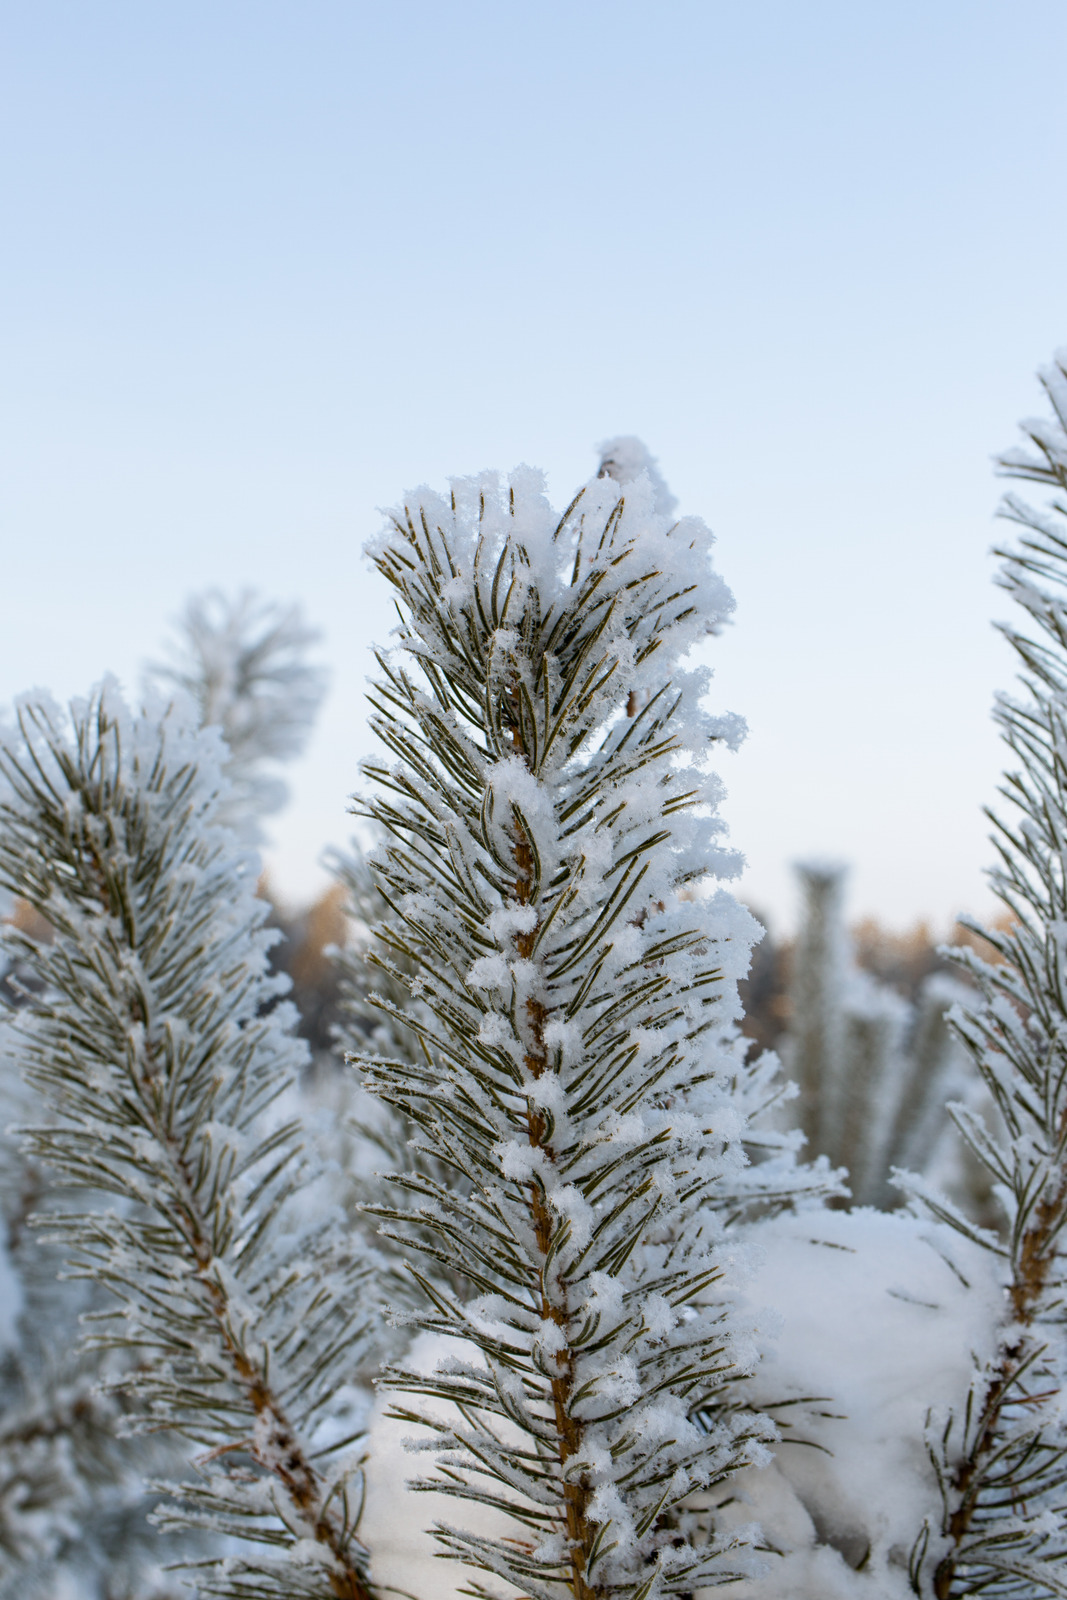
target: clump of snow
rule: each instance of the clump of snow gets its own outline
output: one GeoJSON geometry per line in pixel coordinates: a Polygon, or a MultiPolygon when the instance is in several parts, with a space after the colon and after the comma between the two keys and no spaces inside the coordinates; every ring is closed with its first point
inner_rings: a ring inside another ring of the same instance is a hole
{"type": "Polygon", "coordinates": [[[975,1367],[992,1355],[1003,1310],[1003,1291],[997,1259],[946,1227],[905,1214],[865,1210],[789,1214],[754,1226],[748,1236],[759,1244],[760,1264],[746,1290],[750,1305],[768,1307],[776,1336],[764,1340],[764,1360],[746,1387],[752,1401],[770,1410],[783,1430],[772,1471],[748,1471],[733,1481],[737,1500],[724,1514],[744,1522],[759,1520],[769,1541],[783,1552],[762,1577],[742,1581],[733,1592],[738,1600],[864,1600],[902,1600],[911,1595],[907,1560],[926,1517],[939,1521],[940,1497],[926,1447],[927,1429],[938,1434],[948,1410],[962,1411],[975,1367]]]}
{"type": "Polygon", "coordinates": [[[653,457],[640,439],[634,436],[621,436],[603,442],[599,447],[600,459],[599,474],[611,478],[622,486],[629,484],[645,473],[652,488],[654,508],[657,514],[669,517],[673,515],[677,507],[677,499],[670,491],[658,468],[657,458],[653,457]]]}

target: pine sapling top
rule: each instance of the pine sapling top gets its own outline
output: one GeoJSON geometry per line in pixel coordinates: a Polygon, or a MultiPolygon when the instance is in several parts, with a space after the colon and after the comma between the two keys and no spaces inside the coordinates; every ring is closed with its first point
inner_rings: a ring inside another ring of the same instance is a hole
{"type": "Polygon", "coordinates": [[[431,1376],[394,1368],[393,1389],[439,1403],[397,1402],[401,1416],[425,1417],[438,1464],[435,1488],[499,1509],[511,1531],[499,1540],[463,1531],[462,1507],[440,1542],[452,1556],[541,1600],[689,1592],[736,1570],[744,1555],[706,1527],[692,1536],[679,1509],[690,1495],[760,1457],[766,1422],[728,1403],[730,1380],[751,1365],[751,1344],[723,1293],[722,1219],[746,1184],[737,1096],[736,979],[745,972],[756,925],[714,881],[738,870],[716,814],[721,785],[704,763],[716,741],[736,742],[742,728],[701,708],[708,672],[681,664],[688,650],[728,616],[733,600],[709,563],[711,536],[702,522],[657,513],[649,480],[594,480],[560,517],[545,500],[540,475],[523,468],[502,485],[493,476],[456,483],[447,499],[423,490],[397,511],[371,553],[402,608],[397,649],[380,654],[374,728],[393,758],[368,765],[375,792],[364,808],[385,837],[371,864],[391,913],[381,933],[420,1006],[406,1015],[383,994],[378,1003],[421,1037],[422,1053],[359,1062],[373,1091],[416,1127],[417,1161],[397,1178],[408,1201],[376,1210],[409,1255],[426,1299],[415,1325],[464,1342],[431,1376]],[[438,1275],[460,1263],[466,1293],[438,1275]]]}

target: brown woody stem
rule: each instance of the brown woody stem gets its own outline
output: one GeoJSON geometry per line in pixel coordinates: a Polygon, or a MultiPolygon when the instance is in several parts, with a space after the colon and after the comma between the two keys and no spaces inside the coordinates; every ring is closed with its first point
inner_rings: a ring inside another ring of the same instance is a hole
{"type": "MultiPolygon", "coordinates": [[[[541,1316],[561,1329],[565,1343],[554,1353],[557,1371],[550,1381],[560,1465],[566,1475],[567,1464],[582,1448],[582,1424],[570,1413],[574,1382],[574,1354],[565,1338],[569,1317],[565,1293],[553,1295],[543,1267],[539,1287],[541,1316]]],[[[597,1528],[588,1515],[592,1491],[586,1480],[572,1481],[564,1481],[564,1508],[570,1554],[573,1600],[601,1600],[602,1591],[587,1581],[588,1564],[597,1528]]],[[[548,1057],[543,1038],[547,1012],[540,1000],[529,999],[525,1004],[533,1046],[524,1055],[525,1067],[536,1080],[548,1070],[548,1057]]],[[[534,865],[533,853],[522,826],[516,818],[514,894],[521,905],[530,904],[534,865]]],[[[537,1245],[543,1258],[547,1258],[553,1235],[553,1218],[540,1185],[535,1181],[529,1185],[529,1202],[537,1245]]],[[[531,1102],[527,1101],[526,1120],[531,1147],[543,1153],[554,1164],[557,1155],[546,1137],[546,1121],[531,1102]]],[[[526,961],[532,957],[537,930],[515,936],[516,953],[526,961]]],[[[525,755],[516,723],[512,738],[516,753],[525,755]]]]}
{"type": "MultiPolygon", "coordinates": [[[[214,1254],[207,1220],[197,1201],[191,1173],[170,1127],[165,1113],[161,1074],[154,1070],[151,1048],[146,1042],[147,1071],[136,1081],[137,1090],[150,1115],[153,1134],[170,1159],[177,1206],[173,1218],[193,1258],[197,1279],[203,1286],[240,1388],[245,1392],[258,1421],[267,1421],[263,1445],[251,1439],[237,1442],[261,1468],[280,1480],[294,1506],[306,1520],[314,1540],[327,1548],[333,1558],[327,1577],[335,1600],[374,1600],[374,1595],[347,1551],[344,1529],[325,1507],[325,1489],[272,1389],[264,1370],[251,1360],[234,1336],[227,1294],[211,1272],[214,1254]]],[[[106,911],[115,914],[100,861],[96,860],[97,889],[106,911]]],[[[132,1020],[143,1025],[148,1021],[139,1005],[131,1007],[132,1020]]]]}
{"type": "MultiPolygon", "coordinates": [[[[951,1600],[961,1546],[967,1535],[978,1505],[977,1481],[984,1461],[994,1447],[1000,1419],[1024,1354],[1024,1340],[1019,1340],[1003,1351],[987,1386],[981,1413],[981,1423],[970,1451],[958,1465],[952,1481],[959,1502],[950,1517],[946,1531],[954,1546],[939,1564],[934,1573],[934,1600],[951,1600]]],[[[1054,1255],[1054,1246],[1067,1204],[1067,1175],[1063,1171],[1055,1193],[1038,1204],[1033,1225],[1024,1233],[1009,1293],[1014,1323],[1028,1329],[1046,1284],[1054,1255]]]]}

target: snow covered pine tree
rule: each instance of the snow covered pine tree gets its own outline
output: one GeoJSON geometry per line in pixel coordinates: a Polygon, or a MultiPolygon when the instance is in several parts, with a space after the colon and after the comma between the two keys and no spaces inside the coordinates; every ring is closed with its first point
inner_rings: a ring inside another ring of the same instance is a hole
{"type": "MultiPolygon", "coordinates": [[[[0,1281],[14,1274],[0,1294],[5,1313],[0,1320],[0,1600],[158,1600],[178,1594],[179,1580],[160,1574],[159,1565],[175,1555],[175,1540],[163,1541],[145,1519],[152,1502],[144,1498],[143,1477],[175,1470],[173,1441],[118,1438],[121,1405],[112,1386],[122,1365],[122,1352],[80,1349],[79,1317],[101,1303],[101,1287],[82,1280],[57,1281],[64,1253],[27,1222],[29,1212],[68,1211],[79,1202],[41,1163],[19,1149],[16,1135],[0,1133],[0,1281]]],[[[149,687],[188,692],[202,717],[222,729],[226,740],[227,818],[245,838],[258,839],[262,813],[286,797],[277,765],[298,753],[310,729],[323,685],[323,671],[306,658],[315,636],[294,608],[274,605],[247,591],[232,601],[215,592],[190,598],[168,647],[173,665],[150,672],[149,687]]],[[[19,1078],[17,1063],[4,1057],[0,1074],[0,1122],[5,1130],[39,1115],[40,1108],[19,1078]]],[[[17,970],[3,987],[5,1001],[16,1002],[17,970]]]]}
{"type": "Polygon", "coordinates": [[[1021,664],[1022,697],[999,696],[995,717],[1014,764],[1000,792],[1014,812],[1007,820],[990,812],[999,859],[990,883],[1013,920],[1007,931],[981,930],[1001,960],[993,965],[962,949],[956,956],[978,983],[983,1004],[951,1013],[1004,1122],[1003,1139],[964,1106],[954,1107],[955,1118],[978,1159],[987,1167],[1007,1208],[1007,1243],[977,1230],[920,1185],[915,1188],[928,1207],[1002,1257],[1008,1284],[1007,1313],[995,1354],[977,1371],[964,1414],[950,1418],[931,1443],[943,1490],[944,1518],[924,1530],[914,1558],[917,1591],[944,1600],[969,1595],[1024,1597],[1067,1596],[1067,1342],[1064,1323],[1067,1204],[1067,350],[1040,374],[1054,417],[1022,424],[1033,449],[1012,450],[998,462],[1003,474],[1051,489],[1054,498],[1042,513],[1010,493],[1001,513],[1023,530],[1018,548],[998,550],[1003,562],[998,583],[1023,610],[1032,631],[1000,626],[1021,664]]]}
{"type": "Polygon", "coordinates": [[[102,1339],[133,1347],[139,1360],[127,1382],[151,1429],[170,1429],[203,1448],[198,1477],[177,1486],[164,1525],[207,1528],[243,1541],[200,1577],[200,1592],[248,1600],[273,1595],[361,1599],[367,1593],[366,1552],[355,1534],[361,1491],[359,1461],[342,1440],[314,1438],[320,1420],[343,1411],[343,1384],[355,1366],[373,1359],[371,1265],[363,1248],[315,1206],[315,1171],[305,1160],[299,1127],[272,1112],[305,1055],[290,1033],[293,1016],[266,970],[265,902],[254,897],[256,863],[215,820],[227,793],[220,768],[227,754],[217,730],[197,730],[195,708],[161,704],[135,716],[107,686],[64,717],[37,697],[18,706],[18,729],[0,744],[0,882],[41,914],[53,933],[47,944],[9,928],[7,941],[39,981],[38,991],[6,1021],[11,1050],[56,1115],[32,1134],[32,1150],[70,1185],[118,1197],[118,1209],[73,1211],[49,1222],[64,1230],[80,1267],[112,1289],[121,1307],[99,1326],[102,1339]]]}
{"type": "Polygon", "coordinates": [[[393,984],[410,986],[418,1011],[379,998],[395,1029],[417,1028],[424,1049],[388,1061],[368,1054],[358,1064],[373,1092],[416,1129],[416,1166],[398,1177],[408,1203],[375,1206],[387,1236],[411,1256],[424,1303],[409,1322],[438,1341],[439,1360],[393,1367],[386,1376],[399,1419],[418,1425],[439,1469],[424,1485],[499,1514],[498,1536],[442,1525],[439,1545],[466,1566],[471,1593],[493,1593],[478,1570],[541,1600],[689,1594],[745,1569],[745,1533],[720,1539],[711,1519],[687,1516],[686,1500],[762,1457],[768,1422],[732,1400],[731,1383],[751,1367],[754,1347],[723,1286],[722,1216],[757,1198],[831,1186],[827,1172],[802,1179],[788,1151],[745,1173],[740,1140],[744,1049],[736,1038],[736,979],[745,972],[756,925],[724,890],[704,890],[739,864],[720,844],[719,783],[703,765],[714,741],[737,741],[738,723],[700,710],[708,674],[679,660],[729,613],[733,601],[709,564],[710,535],[702,522],[663,515],[639,461],[631,481],[593,480],[559,517],[532,470],[456,482],[447,500],[423,490],[396,513],[371,553],[400,599],[399,649],[381,656],[374,729],[397,760],[367,765],[377,790],[364,809],[385,838],[371,864],[391,913],[380,929],[393,984]],[[460,1263],[469,1287],[460,1293],[436,1271],[460,1263]]]}

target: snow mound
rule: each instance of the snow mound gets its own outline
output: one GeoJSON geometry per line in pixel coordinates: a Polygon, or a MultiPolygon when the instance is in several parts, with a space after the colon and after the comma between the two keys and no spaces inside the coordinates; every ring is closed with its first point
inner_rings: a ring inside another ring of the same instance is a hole
{"type": "Polygon", "coordinates": [[[762,1578],[743,1581],[731,1591],[737,1600],[826,1600],[831,1597],[911,1597],[907,1560],[926,1517],[939,1522],[940,1500],[925,1444],[928,1426],[936,1430],[949,1409],[962,1409],[975,1368],[993,1353],[1004,1297],[996,1259],[944,1226],[903,1214],[865,1210],[788,1214],[750,1229],[760,1262],[746,1290],[751,1305],[764,1308],[765,1359],[746,1387],[753,1403],[771,1410],[783,1432],[773,1470],[742,1474],[733,1484],[736,1500],[723,1514],[742,1523],[756,1519],[782,1554],[762,1578]]]}

